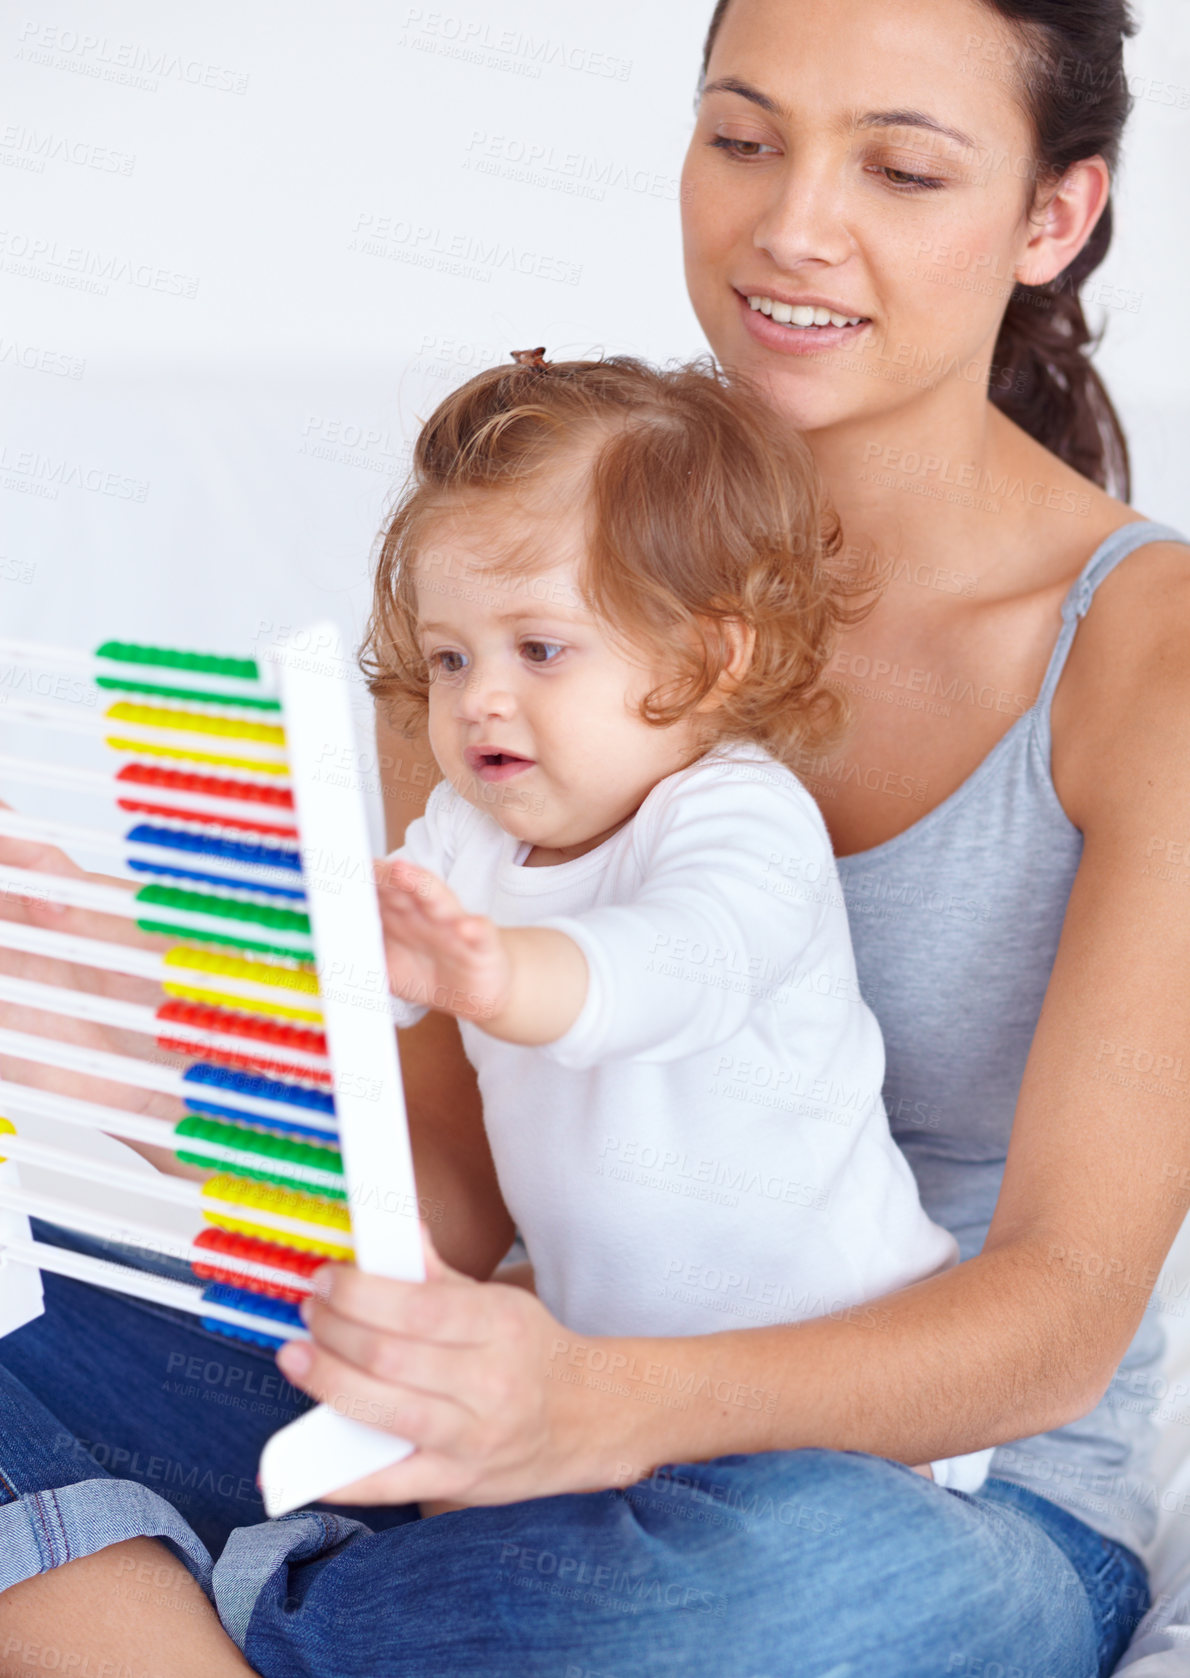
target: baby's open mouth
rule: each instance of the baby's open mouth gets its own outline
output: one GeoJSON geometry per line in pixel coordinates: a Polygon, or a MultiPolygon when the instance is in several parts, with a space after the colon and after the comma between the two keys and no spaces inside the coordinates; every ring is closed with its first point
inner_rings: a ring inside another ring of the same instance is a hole
{"type": "Polygon", "coordinates": [[[470,747],[464,751],[464,759],[469,769],[484,781],[504,780],[533,766],[533,760],[523,756],[494,748],[470,747]]]}

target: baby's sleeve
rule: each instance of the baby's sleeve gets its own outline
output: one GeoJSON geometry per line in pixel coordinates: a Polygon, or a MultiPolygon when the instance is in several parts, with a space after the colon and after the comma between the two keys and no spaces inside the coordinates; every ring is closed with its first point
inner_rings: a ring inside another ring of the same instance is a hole
{"type": "Polygon", "coordinates": [[[931,1465],[935,1482],[948,1489],[963,1491],[970,1495],[980,1490],[988,1477],[995,1448],[986,1448],[956,1457],[934,1461],[931,1465]]]}
{"type": "MultiPolygon", "coordinates": [[[[388,854],[385,860],[398,858],[428,869],[441,877],[445,876],[457,852],[461,822],[470,808],[448,781],[443,780],[434,787],[428,798],[424,814],[409,824],[402,845],[388,854]]],[[[393,996],[393,1017],[398,1028],[404,1029],[417,1023],[429,1011],[426,1005],[412,1003],[393,996]]]]}
{"type": "Polygon", "coordinates": [[[633,843],[639,848],[642,877],[632,900],[538,922],[568,934],[581,948],[588,967],[588,995],[572,1027],[540,1051],[567,1068],[586,1068],[609,1058],[664,1062],[718,1046],[742,1029],[751,1012],[778,993],[820,923],[823,887],[835,880],[834,861],[824,823],[808,791],[782,766],[729,761],[680,781],[657,809],[641,811],[633,843]]]}

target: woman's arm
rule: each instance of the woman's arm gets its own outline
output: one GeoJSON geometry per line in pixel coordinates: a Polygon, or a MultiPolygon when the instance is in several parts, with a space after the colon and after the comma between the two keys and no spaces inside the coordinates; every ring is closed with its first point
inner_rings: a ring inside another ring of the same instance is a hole
{"type": "Polygon", "coordinates": [[[1127,587],[1109,577],[1113,609],[1087,615],[1055,711],[1055,782],[1085,840],[1052,975],[1023,1078],[1000,1197],[982,1253],[948,1271],[850,1311],[806,1322],[687,1338],[595,1340],[567,1333],[525,1291],[441,1276],[420,1290],[332,1266],[332,1298],[311,1311],[314,1365],[298,1382],[322,1399],[382,1403],[386,1423],[424,1448],[364,1491],[394,1499],[456,1495],[485,1503],[626,1481],[660,1462],[805,1446],[868,1450],[912,1465],[1047,1431],[1086,1414],[1102,1396],[1140,1321],[1162,1263],[1190,1205],[1190,1106],[1174,1091],[1190,1057],[1190,887],[1150,871],[1154,848],[1190,844],[1190,590],[1184,549],[1153,550],[1154,563],[1127,587]]]}

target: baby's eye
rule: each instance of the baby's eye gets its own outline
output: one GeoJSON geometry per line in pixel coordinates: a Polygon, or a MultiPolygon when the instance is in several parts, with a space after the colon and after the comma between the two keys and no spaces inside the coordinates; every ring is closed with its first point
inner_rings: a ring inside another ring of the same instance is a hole
{"type": "Polygon", "coordinates": [[[557,655],[563,651],[561,644],[550,641],[538,640],[528,640],[521,643],[521,652],[529,662],[537,664],[547,664],[555,661],[557,655]]]}
{"type": "Polygon", "coordinates": [[[465,666],[466,661],[464,655],[456,650],[450,649],[445,649],[434,652],[429,659],[432,670],[444,674],[451,675],[460,673],[465,666]]]}

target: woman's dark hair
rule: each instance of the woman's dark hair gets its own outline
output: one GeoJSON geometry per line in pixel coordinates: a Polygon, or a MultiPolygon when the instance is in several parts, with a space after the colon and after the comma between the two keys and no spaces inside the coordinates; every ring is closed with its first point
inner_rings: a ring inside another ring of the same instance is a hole
{"type": "MultiPolygon", "coordinates": [[[[1016,285],[1007,306],[993,356],[992,402],[1032,437],[1090,480],[1128,499],[1131,492],[1129,453],[1119,417],[1087,353],[1098,344],[1086,321],[1078,290],[1107,254],[1113,232],[1110,197],[1092,233],[1072,263],[1052,281],[1040,286],[1016,285]]],[[[1054,185],[1074,163],[1099,154],[1115,174],[1123,129],[1132,104],[1123,65],[1123,41],[1137,30],[1125,0],[981,0],[982,4],[1014,27],[1020,48],[1010,53],[1008,65],[1035,133],[1035,188],[1054,185]]],[[[717,0],[704,45],[702,79],[731,0],[717,0]]]]}

